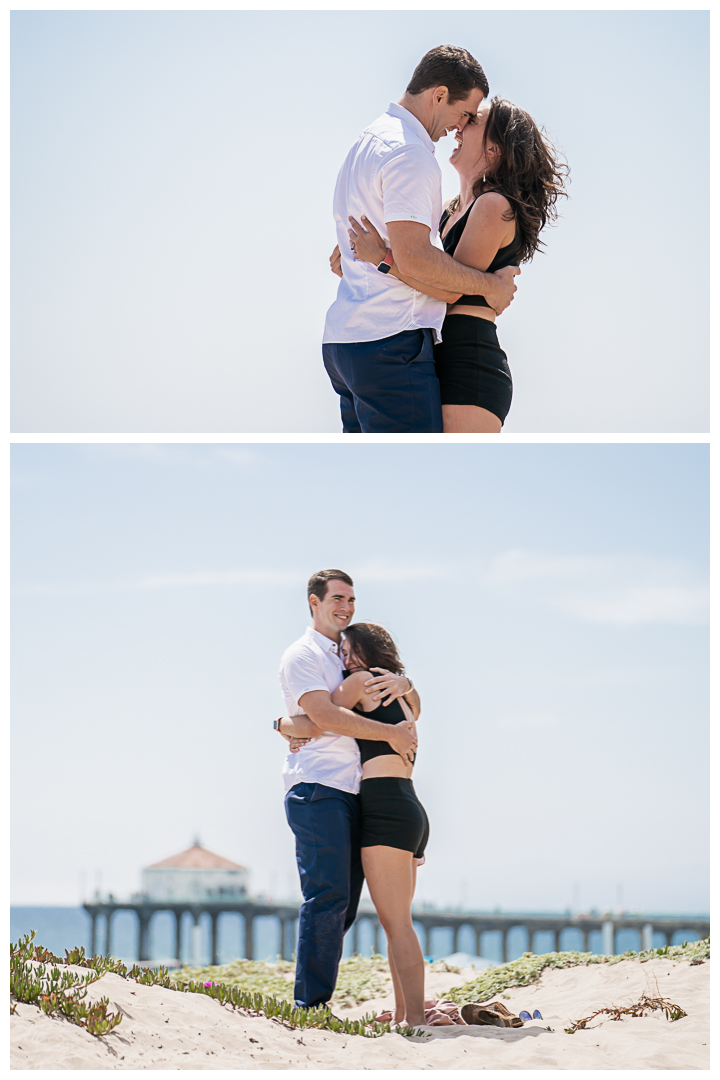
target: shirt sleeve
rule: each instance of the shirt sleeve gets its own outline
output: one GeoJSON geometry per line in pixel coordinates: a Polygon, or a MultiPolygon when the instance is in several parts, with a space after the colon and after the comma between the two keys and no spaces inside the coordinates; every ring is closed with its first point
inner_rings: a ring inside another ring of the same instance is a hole
{"type": "Polygon", "coordinates": [[[322,659],[310,649],[304,648],[285,660],[280,672],[281,678],[296,703],[304,693],[315,690],[329,690],[323,668],[322,659]]]}
{"type": "Polygon", "coordinates": [[[382,196],[385,222],[410,220],[418,222],[433,230],[433,206],[438,194],[440,178],[436,163],[430,152],[421,146],[409,145],[392,155],[382,166],[380,172],[380,185],[382,196]]]}

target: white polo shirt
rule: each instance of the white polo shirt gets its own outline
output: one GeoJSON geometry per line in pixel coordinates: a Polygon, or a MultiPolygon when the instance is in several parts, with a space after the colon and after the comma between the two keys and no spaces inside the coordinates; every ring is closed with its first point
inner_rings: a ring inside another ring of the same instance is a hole
{"type": "MultiPolygon", "coordinates": [[[[298,703],[304,693],[315,690],[326,690],[332,694],[343,680],[343,664],[337,644],[309,626],[302,637],[286,649],[281,659],[279,676],[286,708],[290,716],[305,715],[298,703]]],[[[283,766],[283,776],[286,793],[297,783],[318,783],[352,793],[357,794],[360,788],[361,768],[359,749],[355,738],[327,733],[311,741],[296,754],[288,753],[283,766]]]]}
{"type": "Polygon", "coordinates": [[[435,147],[423,125],[406,109],[392,102],[385,113],[365,129],[347,155],[337,180],[333,206],[343,271],[336,299],[327,313],[323,343],[344,343],[376,340],[412,329],[431,328],[438,342],[447,304],[414,290],[391,275],[382,275],[373,264],[353,259],[348,234],[350,214],[359,222],[363,213],[387,240],[387,221],[417,221],[429,227],[431,243],[443,248],[437,233],[442,210],[441,170],[435,158],[435,147]]]}

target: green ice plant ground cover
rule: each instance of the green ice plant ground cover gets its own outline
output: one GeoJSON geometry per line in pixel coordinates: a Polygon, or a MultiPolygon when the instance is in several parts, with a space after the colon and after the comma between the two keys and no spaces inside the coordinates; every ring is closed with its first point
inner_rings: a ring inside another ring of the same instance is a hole
{"type": "Polygon", "coordinates": [[[238,988],[248,992],[273,996],[280,1000],[293,1000],[293,989],[294,963],[280,960],[276,963],[271,963],[239,959],[223,965],[210,965],[195,967],[186,965],[169,973],[170,981],[173,986],[191,982],[212,982],[238,988]]]}
{"type": "MultiPolygon", "coordinates": [[[[279,959],[275,962],[250,961],[241,959],[225,965],[192,968],[187,966],[169,973],[172,983],[213,981],[248,991],[272,995],[281,1000],[292,1001],[295,964],[279,959]]],[[[336,988],[331,1004],[336,1007],[353,1006],[372,999],[384,996],[390,987],[390,972],[386,956],[374,953],[369,957],[356,955],[340,963],[336,988]]]]}
{"type": "MultiPolygon", "coordinates": [[[[129,970],[121,961],[109,956],[86,957],[82,947],[66,952],[65,958],[58,957],[44,947],[33,944],[36,931],[32,931],[17,943],[10,944],[10,1012],[16,1012],[18,1002],[35,1005],[48,1015],[64,1016],[96,1036],[107,1034],[122,1022],[122,1013],[108,1013],[109,1000],[105,997],[93,1005],[86,1004],[87,986],[109,972],[145,985],[159,985],[181,992],[203,994],[250,1014],[274,1018],[289,1028],[318,1028],[344,1034],[376,1038],[390,1031],[389,1023],[374,1023],[374,1014],[355,1021],[336,1019],[328,1008],[304,1009],[295,1007],[291,1000],[292,983],[285,983],[290,989],[290,997],[267,996],[257,989],[251,990],[217,981],[192,978],[197,972],[214,974],[219,968],[191,969],[175,973],[172,982],[167,968],[147,969],[135,965],[129,970]],[[84,975],[68,970],[69,966],[89,968],[89,973],[84,975]]],[[[262,969],[270,966],[241,960],[240,964],[250,965],[245,977],[254,979],[256,988],[262,984],[262,969]]],[[[405,1036],[421,1033],[407,1027],[400,1033],[405,1036]]],[[[278,962],[285,970],[294,966],[278,962]]]]}
{"type": "MultiPolygon", "coordinates": [[[[295,964],[278,958],[275,962],[237,960],[225,965],[197,967],[184,967],[170,973],[171,982],[213,981],[255,992],[274,995],[278,999],[292,1001],[295,964]]],[[[331,1003],[332,1007],[353,1007],[366,1001],[385,996],[391,991],[390,971],[387,956],[373,952],[370,956],[355,955],[340,962],[337,983],[331,1003]]],[[[459,973],[460,969],[447,964],[443,961],[436,961],[430,965],[430,970],[459,973]]]]}
{"type": "Polygon", "coordinates": [[[93,958],[95,963],[85,963],[84,950],[72,950],[63,960],[41,946],[33,946],[34,930],[17,942],[10,945],[10,1013],[16,1012],[18,1002],[35,1005],[48,1015],[63,1015],[71,1022],[86,1029],[90,1034],[98,1036],[107,1034],[121,1022],[121,1014],[108,1012],[109,999],[104,997],[94,1004],[86,1003],[87,987],[112,968],[112,958],[93,958]],[[81,975],[68,969],[68,965],[81,966],[92,969],[86,974],[81,975]]]}
{"type": "Polygon", "coordinates": [[[538,981],[545,968],[563,968],[601,963],[615,964],[628,959],[636,960],[642,963],[657,957],[679,960],[700,961],[710,957],[710,942],[709,938],[676,946],[666,946],[656,949],[607,956],[575,952],[557,952],[540,955],[526,953],[517,960],[486,971],[476,978],[447,992],[445,996],[460,1005],[468,1003],[485,1003],[510,987],[523,986],[538,981]]]}

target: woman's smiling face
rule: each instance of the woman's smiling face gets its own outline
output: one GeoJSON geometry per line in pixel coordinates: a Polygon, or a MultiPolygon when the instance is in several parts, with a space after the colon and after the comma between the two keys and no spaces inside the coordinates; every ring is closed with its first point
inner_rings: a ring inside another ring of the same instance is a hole
{"type": "Polygon", "coordinates": [[[364,670],[365,666],[361,660],[353,653],[350,643],[347,639],[343,639],[341,646],[341,650],[344,662],[345,669],[351,673],[360,670],[364,670]]]}
{"type": "Polygon", "coordinates": [[[499,148],[495,143],[489,142],[484,146],[484,134],[491,105],[487,103],[482,105],[473,119],[469,120],[462,132],[456,132],[455,137],[457,145],[450,158],[450,163],[466,176],[474,177],[483,173],[491,171],[493,164],[500,152],[499,148]]]}

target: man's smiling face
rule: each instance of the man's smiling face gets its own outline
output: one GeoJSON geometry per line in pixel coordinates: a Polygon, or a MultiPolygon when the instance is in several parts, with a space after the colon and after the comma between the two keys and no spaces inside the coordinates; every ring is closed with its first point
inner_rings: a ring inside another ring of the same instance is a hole
{"type": "Polygon", "coordinates": [[[339,642],[341,633],[352,620],[355,608],[355,597],[353,587],[340,580],[330,580],[327,584],[327,590],[325,596],[321,601],[314,593],[310,598],[310,604],[313,614],[313,628],[320,633],[334,641],[339,642]]]}

